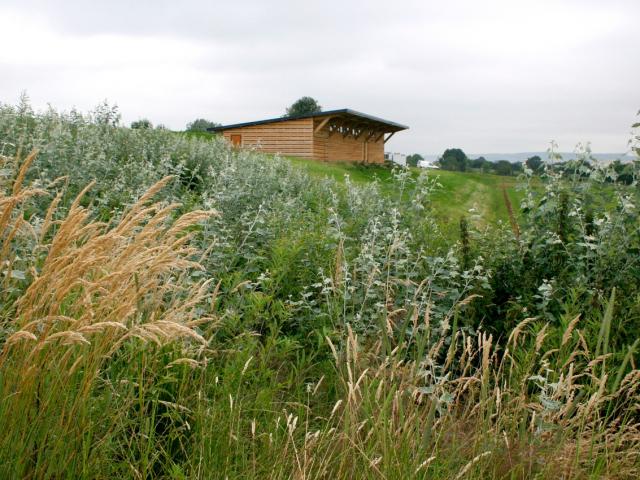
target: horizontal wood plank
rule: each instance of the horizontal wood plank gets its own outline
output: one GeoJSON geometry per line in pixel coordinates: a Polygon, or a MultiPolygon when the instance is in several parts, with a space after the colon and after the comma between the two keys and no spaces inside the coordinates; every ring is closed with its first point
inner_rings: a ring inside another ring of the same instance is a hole
{"type": "MultiPolygon", "coordinates": [[[[225,130],[222,135],[230,141],[231,135],[241,135],[241,146],[247,148],[255,148],[262,152],[309,158],[326,161],[341,161],[375,163],[382,163],[384,159],[384,150],[383,141],[374,141],[368,133],[362,133],[356,138],[352,135],[330,135],[327,129],[328,122],[323,119],[304,119],[257,125],[225,130]]],[[[356,127],[366,126],[359,123],[356,127]]]]}

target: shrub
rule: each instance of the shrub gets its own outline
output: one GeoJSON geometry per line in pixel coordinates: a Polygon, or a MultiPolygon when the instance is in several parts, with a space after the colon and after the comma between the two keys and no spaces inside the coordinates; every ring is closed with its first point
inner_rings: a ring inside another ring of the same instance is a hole
{"type": "Polygon", "coordinates": [[[186,130],[189,132],[207,132],[208,129],[220,126],[220,124],[203,118],[199,118],[189,123],[186,126],[186,130]]]}
{"type": "Polygon", "coordinates": [[[318,113],[322,111],[322,108],[319,104],[314,98],[307,96],[303,96],[294,102],[291,106],[287,108],[285,116],[289,117],[293,117],[303,115],[318,113]]]}
{"type": "Polygon", "coordinates": [[[431,195],[439,183],[426,172],[393,169],[384,190],[379,181],[363,186],[311,178],[284,159],[232,148],[216,138],[197,138],[162,130],[134,130],[118,127],[117,109],[103,105],[90,115],[49,111],[35,114],[25,101],[17,107],[0,106],[0,282],[0,428],[0,472],[3,477],[58,478],[96,477],[167,478],[416,477],[637,477],[640,446],[636,422],[639,249],[636,186],[608,182],[607,170],[546,171],[539,177],[523,176],[524,200],[519,212],[509,202],[511,225],[484,225],[472,216],[459,222],[459,242],[445,236],[435,218],[431,195]]]}
{"type": "Polygon", "coordinates": [[[149,129],[153,128],[153,125],[151,121],[147,119],[140,119],[131,123],[131,129],[149,129]]]}

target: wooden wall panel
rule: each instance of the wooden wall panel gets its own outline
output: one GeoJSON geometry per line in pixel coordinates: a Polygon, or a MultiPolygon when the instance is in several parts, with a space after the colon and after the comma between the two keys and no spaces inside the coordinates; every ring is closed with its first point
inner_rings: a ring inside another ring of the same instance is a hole
{"type": "Polygon", "coordinates": [[[335,133],[327,138],[327,161],[334,161],[365,162],[365,145],[364,141],[355,139],[351,137],[344,137],[339,133],[335,133]]]}
{"type": "Polygon", "coordinates": [[[324,127],[319,133],[313,132],[324,119],[321,117],[270,123],[225,130],[222,135],[231,142],[231,136],[241,135],[240,147],[255,148],[264,152],[333,162],[384,163],[384,144],[383,140],[365,142],[366,134],[357,139],[351,136],[345,137],[340,133],[330,134],[324,127]]]}
{"type": "Polygon", "coordinates": [[[384,163],[384,141],[382,137],[379,141],[375,142],[369,142],[368,147],[368,163],[375,163],[380,164],[384,163]]]}
{"type": "Polygon", "coordinates": [[[313,158],[313,118],[287,121],[231,129],[223,131],[223,137],[230,141],[232,135],[242,135],[241,146],[249,148],[253,147],[267,153],[277,153],[305,158],[313,158]]]}

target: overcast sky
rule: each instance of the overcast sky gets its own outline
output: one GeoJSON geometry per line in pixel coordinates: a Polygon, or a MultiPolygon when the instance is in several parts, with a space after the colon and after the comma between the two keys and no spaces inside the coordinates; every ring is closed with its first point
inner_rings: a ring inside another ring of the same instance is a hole
{"type": "Polygon", "coordinates": [[[89,110],[105,98],[119,106],[125,122],[144,117],[173,129],[183,129],[186,123],[200,116],[224,124],[280,116],[288,105],[304,94],[315,97],[325,109],[350,108],[411,126],[387,143],[389,150],[440,154],[447,147],[460,147],[469,153],[543,151],[554,138],[564,151],[571,151],[577,142],[591,141],[594,152],[624,152],[640,105],[640,0],[519,1],[467,0],[411,1],[407,0],[325,1],[161,1],[66,1],[0,0],[0,101],[14,104],[25,89],[37,109],[51,103],[55,108],[89,110]]]}

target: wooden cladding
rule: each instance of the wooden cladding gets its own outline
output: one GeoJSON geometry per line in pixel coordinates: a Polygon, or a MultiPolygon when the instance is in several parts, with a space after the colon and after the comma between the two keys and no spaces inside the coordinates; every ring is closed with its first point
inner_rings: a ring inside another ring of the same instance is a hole
{"type": "Polygon", "coordinates": [[[224,137],[231,141],[234,135],[242,135],[242,147],[252,147],[267,153],[278,153],[305,158],[313,158],[313,118],[304,119],[257,125],[231,129],[223,131],[224,137]]]}
{"type": "Polygon", "coordinates": [[[314,158],[326,161],[343,161],[363,163],[384,163],[384,141],[381,135],[385,135],[379,126],[361,120],[349,121],[340,117],[319,117],[314,120],[314,158]]]}
{"type": "Polygon", "coordinates": [[[244,147],[255,148],[263,152],[326,161],[340,161],[364,163],[384,163],[384,153],[385,131],[379,124],[360,119],[352,120],[339,116],[319,116],[311,118],[297,119],[232,128],[223,131],[224,137],[235,145],[240,144],[244,147]]]}

